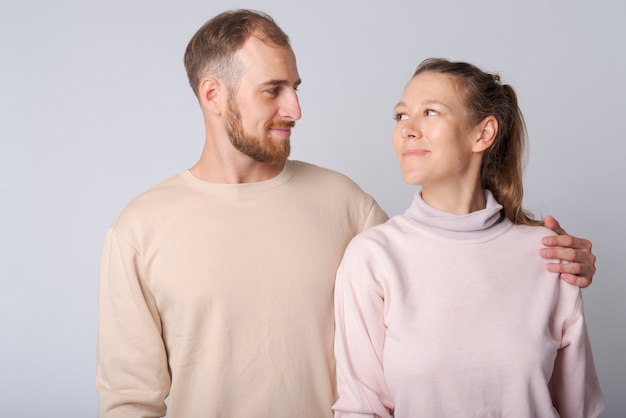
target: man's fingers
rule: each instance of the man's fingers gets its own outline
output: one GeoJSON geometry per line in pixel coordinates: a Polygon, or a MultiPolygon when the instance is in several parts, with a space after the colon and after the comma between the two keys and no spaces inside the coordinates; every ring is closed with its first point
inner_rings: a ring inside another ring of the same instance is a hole
{"type": "Polygon", "coordinates": [[[574,275],[565,273],[561,273],[559,278],[570,284],[577,286],[581,288],[585,288],[589,286],[591,284],[592,280],[592,279],[587,277],[574,275]]]}
{"type": "Polygon", "coordinates": [[[564,260],[570,262],[579,262],[584,263],[589,261],[588,258],[589,253],[582,251],[580,251],[574,248],[547,247],[540,250],[540,254],[543,258],[552,259],[564,260]]]}
{"type": "Polygon", "coordinates": [[[571,284],[584,288],[589,286],[592,282],[593,272],[589,271],[589,266],[577,263],[548,263],[546,269],[552,272],[556,272],[560,274],[560,278],[571,284]]]}
{"type": "Polygon", "coordinates": [[[567,235],[566,231],[561,227],[559,223],[554,217],[550,216],[546,216],[544,219],[544,226],[552,230],[556,233],[560,235],[567,235]]]}
{"type": "Polygon", "coordinates": [[[575,237],[568,235],[559,235],[555,236],[547,236],[542,239],[542,244],[552,247],[566,247],[583,250],[589,252],[591,251],[592,247],[591,241],[584,239],[575,237]]]}
{"type": "Polygon", "coordinates": [[[592,252],[592,244],[589,240],[568,235],[563,228],[561,228],[557,220],[551,216],[544,217],[544,225],[555,232],[560,235],[543,237],[542,242],[545,247],[540,250],[541,257],[548,259],[564,261],[561,263],[548,263],[546,268],[550,271],[560,273],[560,278],[571,284],[584,288],[589,286],[592,282],[593,277],[596,271],[596,257],[592,252]]]}

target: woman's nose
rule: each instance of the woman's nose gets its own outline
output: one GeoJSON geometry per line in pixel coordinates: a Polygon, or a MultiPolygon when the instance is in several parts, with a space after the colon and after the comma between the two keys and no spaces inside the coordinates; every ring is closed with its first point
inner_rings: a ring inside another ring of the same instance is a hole
{"type": "Polygon", "coordinates": [[[401,131],[402,135],[403,138],[408,139],[413,139],[417,138],[418,131],[414,124],[408,123],[403,126],[401,131]]]}

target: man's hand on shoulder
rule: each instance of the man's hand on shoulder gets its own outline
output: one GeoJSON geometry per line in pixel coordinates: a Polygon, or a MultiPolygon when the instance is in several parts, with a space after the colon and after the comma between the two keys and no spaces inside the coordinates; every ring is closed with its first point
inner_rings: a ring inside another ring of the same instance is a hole
{"type": "Polygon", "coordinates": [[[596,257],[592,252],[592,245],[589,240],[568,235],[555,218],[548,216],[544,218],[544,225],[559,235],[544,237],[541,242],[545,247],[541,249],[540,254],[542,258],[566,261],[566,263],[548,263],[546,267],[549,271],[560,273],[560,278],[571,284],[584,288],[589,286],[592,282],[596,269],[595,265],[596,261],[596,257]]]}

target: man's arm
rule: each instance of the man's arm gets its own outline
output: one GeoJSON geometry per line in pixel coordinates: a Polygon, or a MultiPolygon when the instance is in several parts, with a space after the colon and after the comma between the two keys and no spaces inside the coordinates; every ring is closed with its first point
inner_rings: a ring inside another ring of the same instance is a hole
{"type": "Polygon", "coordinates": [[[568,235],[565,230],[561,228],[557,220],[551,216],[544,217],[544,225],[558,234],[557,236],[550,236],[542,238],[542,244],[547,247],[541,249],[540,253],[541,257],[548,259],[556,259],[566,261],[568,263],[548,263],[546,267],[550,271],[560,273],[560,278],[571,284],[584,288],[590,285],[596,270],[596,257],[592,252],[592,245],[589,240],[568,235]]]}
{"type": "Polygon", "coordinates": [[[99,318],[96,371],[96,388],[99,394],[99,418],[139,417],[143,418],[162,417],[166,415],[165,399],[168,393],[171,381],[168,368],[167,356],[162,337],[161,321],[152,295],[141,284],[136,268],[138,262],[136,250],[118,235],[114,229],[110,229],[105,242],[101,265],[99,291],[99,318]]]}

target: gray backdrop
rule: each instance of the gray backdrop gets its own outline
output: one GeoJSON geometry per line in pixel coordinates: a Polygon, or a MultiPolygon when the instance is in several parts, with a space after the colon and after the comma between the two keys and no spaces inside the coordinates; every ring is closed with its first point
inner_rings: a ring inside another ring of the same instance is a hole
{"type": "Polygon", "coordinates": [[[392,216],[408,206],[415,188],[403,184],[390,143],[393,107],[416,65],[429,55],[467,60],[499,73],[517,89],[531,136],[530,162],[526,174],[526,205],[537,214],[554,214],[570,233],[592,239],[599,262],[593,286],[583,292],[596,361],[608,405],[605,417],[626,417],[626,347],[623,262],[626,227],[621,217],[624,199],[624,100],[626,96],[625,3],[619,0],[571,1],[375,1],[207,1],[105,0],[0,1],[0,277],[3,285],[0,295],[0,414],[4,417],[95,417],[97,401],[94,379],[97,320],[97,282],[99,258],[106,229],[127,200],[153,184],[194,164],[203,144],[201,115],[185,77],[181,58],[189,39],[206,19],[227,8],[247,7],[269,11],[291,37],[303,82],[300,93],[304,117],[293,133],[293,157],[342,171],[371,193],[392,216]]]}

